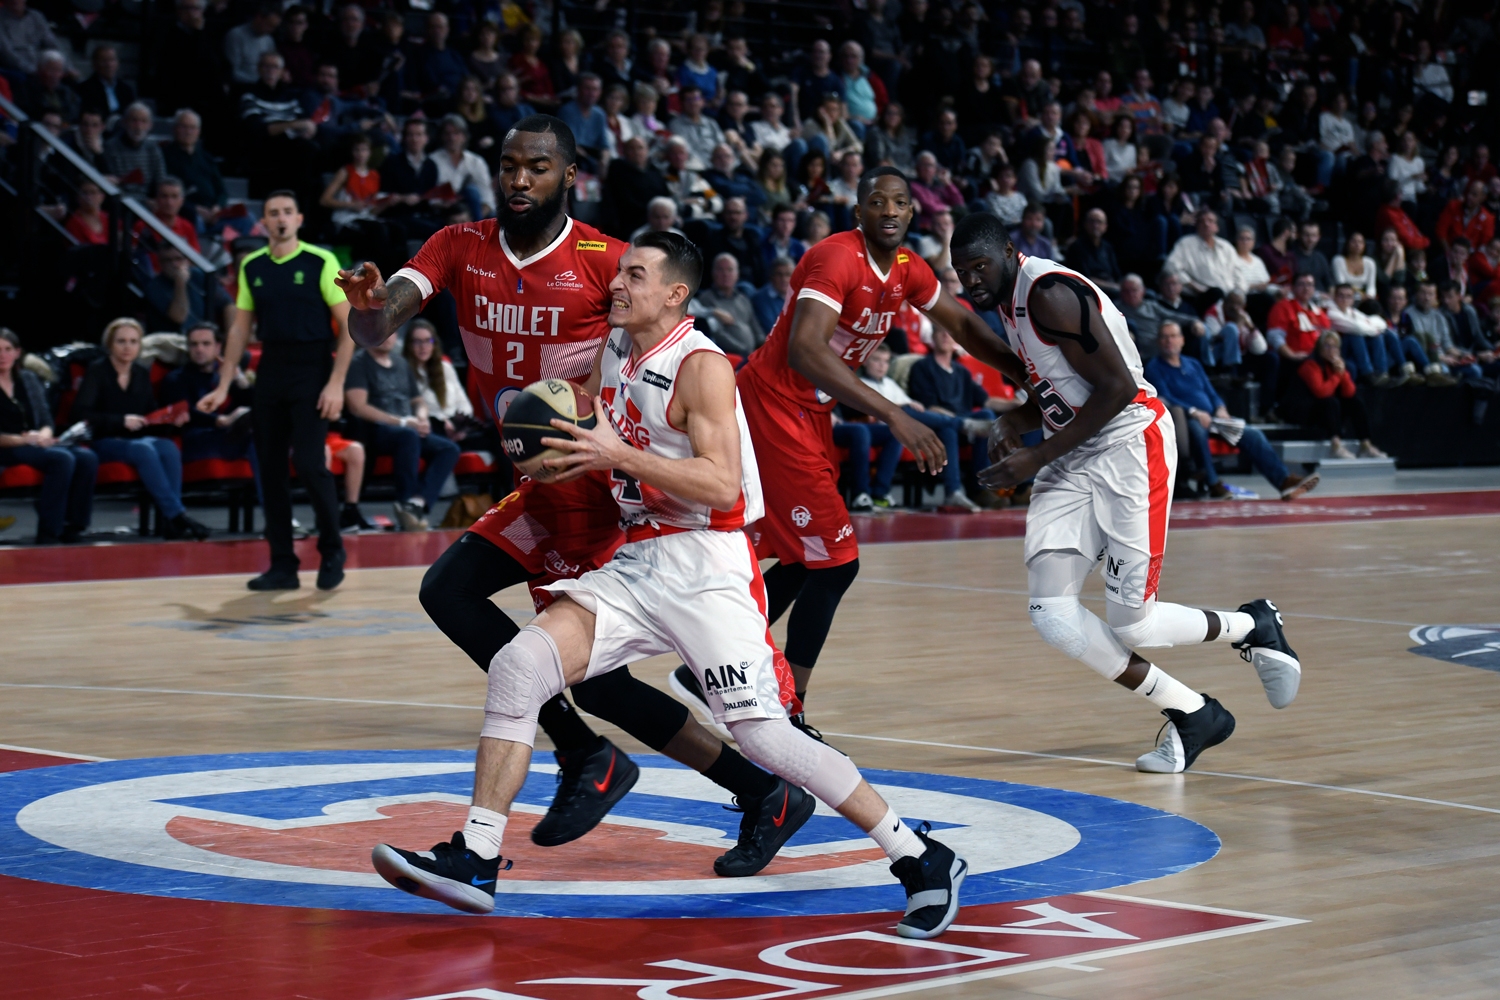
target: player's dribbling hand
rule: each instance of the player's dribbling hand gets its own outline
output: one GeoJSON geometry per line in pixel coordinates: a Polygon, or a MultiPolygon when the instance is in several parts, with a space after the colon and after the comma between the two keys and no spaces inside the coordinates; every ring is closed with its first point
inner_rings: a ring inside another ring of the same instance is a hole
{"type": "Polygon", "coordinates": [[[579,477],[590,471],[614,469],[635,450],[622,439],[615,430],[601,398],[596,396],[592,399],[596,420],[594,428],[583,428],[566,421],[555,419],[551,421],[552,425],[572,437],[543,438],[540,443],[552,449],[567,453],[561,456],[545,459],[538,470],[544,474],[532,476],[546,482],[565,482],[579,477]]]}
{"type": "Polygon", "coordinates": [[[903,446],[915,455],[919,470],[925,473],[937,473],[947,465],[947,452],[941,440],[932,429],[901,411],[899,417],[891,421],[889,425],[892,433],[903,446]]]}
{"type": "Polygon", "coordinates": [[[991,425],[988,438],[987,457],[991,463],[995,463],[1022,447],[1020,432],[1013,428],[1003,415],[995,419],[991,425]]]}
{"type": "Polygon", "coordinates": [[[981,486],[994,491],[1011,490],[1033,479],[1044,463],[1035,448],[1022,447],[1013,451],[997,462],[978,473],[978,481],[981,486]]]}
{"type": "Polygon", "coordinates": [[[336,285],[343,290],[352,309],[367,310],[381,308],[388,294],[384,280],[377,266],[372,262],[366,261],[352,269],[340,270],[335,280],[336,285]]]}

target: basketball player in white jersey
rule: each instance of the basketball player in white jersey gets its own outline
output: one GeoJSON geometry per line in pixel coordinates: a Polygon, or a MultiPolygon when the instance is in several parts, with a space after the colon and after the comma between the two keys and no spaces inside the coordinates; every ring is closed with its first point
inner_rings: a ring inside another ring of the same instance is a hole
{"type": "Polygon", "coordinates": [[[1159,746],[1137,759],[1138,770],[1173,774],[1189,768],[1201,752],[1228,739],[1235,719],[1217,700],[1192,690],[1134,651],[1227,640],[1256,668],[1272,706],[1282,709],[1294,699],[1301,679],[1300,663],[1285,640],[1280,613],[1269,600],[1255,600],[1234,611],[1201,610],[1156,599],[1177,459],[1171,417],[1143,375],[1140,358],[1121,313],[1089,279],[1053,261],[1018,255],[997,217],[975,212],[961,220],[951,241],[953,266],[976,308],[998,310],[1012,347],[1024,362],[1030,382],[1027,405],[1000,418],[992,438],[998,462],[979,475],[982,485],[1000,490],[1035,478],[1025,540],[1030,619],[1045,641],[1148,700],[1168,717],[1159,746]],[[1103,563],[1107,623],[1082,607],[1078,596],[1088,575],[1103,563]],[[1042,444],[1022,448],[1019,434],[1042,427],[1042,444]]]}
{"type": "Polygon", "coordinates": [[[693,671],[716,721],[726,726],[746,757],[808,791],[855,823],[881,846],[907,893],[907,912],[896,928],[905,937],[928,938],[941,934],[955,918],[966,865],[950,848],[907,826],[861,776],[850,759],[793,727],[779,693],[792,680],[770,637],[763,580],[745,525],[763,515],[758,469],[730,363],[685,313],[702,277],[702,255],[689,240],[673,232],[641,235],[621,259],[611,290],[610,336],[586,388],[597,393],[593,431],[554,420],[560,438],[543,440],[567,455],[519,464],[522,472],[561,482],[593,472],[609,473],[626,539],[609,562],[580,576],[545,586],[557,598],[493,658],[472,803],[464,829],[426,853],[377,846],[371,856],[377,871],[398,888],[474,913],[493,910],[503,834],[512,803],[527,776],[540,706],[569,686],[646,657],[675,651],[693,671]]]}

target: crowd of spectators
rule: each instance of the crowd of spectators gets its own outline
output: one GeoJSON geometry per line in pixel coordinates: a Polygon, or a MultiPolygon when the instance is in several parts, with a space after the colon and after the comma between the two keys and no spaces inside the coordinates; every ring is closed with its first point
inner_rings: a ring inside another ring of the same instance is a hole
{"type": "MultiPolygon", "coordinates": [[[[821,238],[854,225],[855,184],[864,170],[887,163],[908,172],[917,209],[910,247],[942,271],[954,222],[970,211],[997,214],[1022,253],[1059,259],[1090,277],[1124,313],[1145,363],[1159,357],[1164,329],[1173,327],[1217,393],[1252,385],[1253,417],[1301,423],[1331,441],[1332,455],[1376,454],[1360,395],[1399,385],[1470,385],[1478,420],[1500,374],[1499,177],[1489,151],[1497,137],[1489,102],[1499,64],[1494,5],[1477,0],[1145,1],[889,0],[831,6],[800,30],[774,35],[755,0],[665,0],[649,18],[627,1],[332,5],[176,0],[150,29],[146,73],[126,72],[120,46],[93,39],[77,20],[8,0],[0,14],[0,81],[15,101],[126,190],[148,197],[158,220],[196,248],[255,233],[227,197],[224,176],[248,177],[251,198],[290,188],[308,210],[308,236],[393,269],[438,226],[494,214],[501,139],[520,116],[548,110],[571,124],[581,152],[573,212],[621,239],[646,229],[679,229],[701,244],[713,268],[693,307],[701,328],[740,358],[762,344],[786,299],[790,268],[821,238]]],[[[141,227],[142,317],[153,331],[231,322],[233,296],[141,227]]],[[[383,391],[405,349],[370,353],[368,406],[396,420],[439,419],[435,368],[407,362],[422,392],[383,391]]],[[[51,188],[57,217],[80,244],[102,241],[99,189],[77,180],[51,188]]],[[[890,338],[892,352],[946,356],[942,331],[908,313],[890,338]]],[[[436,315],[438,338],[461,365],[456,334],[436,315]]],[[[1212,461],[1198,461],[1198,487],[1213,491],[1212,461]]],[[[956,419],[980,421],[986,400],[975,399],[956,419]]],[[[416,449],[439,467],[446,460],[424,441],[416,449]]],[[[865,493],[881,498],[879,467],[865,493]]]]}

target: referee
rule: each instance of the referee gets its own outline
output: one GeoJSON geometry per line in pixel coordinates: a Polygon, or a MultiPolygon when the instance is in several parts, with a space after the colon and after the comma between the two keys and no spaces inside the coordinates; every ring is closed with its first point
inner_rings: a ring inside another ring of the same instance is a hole
{"type": "Polygon", "coordinates": [[[321,558],[316,587],[329,591],[342,583],[346,556],[339,528],[335,484],[325,462],[324,447],[329,421],[338,419],[343,408],[345,376],[354,350],[348,330],[349,303],[334,281],[340,265],[332,253],[298,240],[302,219],[294,192],[278,189],[265,199],[262,223],[270,238],[269,246],[244,258],[239,271],[238,311],[229,332],[218,387],[199,401],[198,410],[215,413],[224,403],[249,337],[252,312],[258,320],[258,333],[263,349],[258,369],[252,413],[271,559],[269,570],[248,582],[251,591],[297,590],[299,560],[293,549],[291,496],[287,457],[290,448],[299,481],[307,489],[315,509],[321,558]]]}

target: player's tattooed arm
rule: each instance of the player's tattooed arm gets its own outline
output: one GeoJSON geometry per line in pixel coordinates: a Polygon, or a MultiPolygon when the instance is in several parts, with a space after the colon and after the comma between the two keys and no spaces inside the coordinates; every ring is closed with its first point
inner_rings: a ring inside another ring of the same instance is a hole
{"type": "Polygon", "coordinates": [[[387,285],[375,264],[365,262],[352,270],[341,270],[336,282],[345,292],[350,304],[349,328],[352,339],[361,346],[368,348],[380,344],[420,311],[423,295],[415,283],[404,277],[397,277],[387,285]]]}
{"type": "MultiPolygon", "coordinates": [[[[1109,336],[1097,297],[1088,286],[1077,282],[1054,281],[1044,286],[1039,279],[1028,296],[1027,310],[1035,329],[1058,346],[1073,369],[1093,387],[1088,400],[1061,425],[1054,423],[1054,434],[1035,447],[1016,449],[979,474],[980,484],[993,489],[1011,488],[1029,480],[1046,464],[1062,456],[1094,436],[1135,398],[1138,388],[1113,338],[1109,336]],[[1083,289],[1082,299],[1077,286],[1083,289]]],[[[1046,400],[1036,400],[1045,410],[1046,400]]]]}

